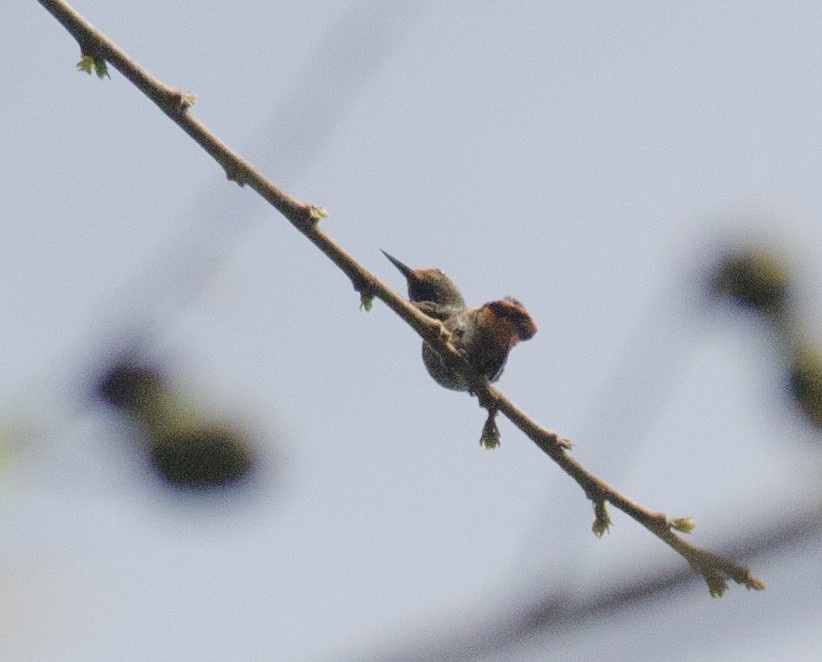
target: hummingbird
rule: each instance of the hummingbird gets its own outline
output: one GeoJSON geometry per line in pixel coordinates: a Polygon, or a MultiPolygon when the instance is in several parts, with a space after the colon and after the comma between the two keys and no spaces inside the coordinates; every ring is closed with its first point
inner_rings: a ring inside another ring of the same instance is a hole
{"type": "MultiPolygon", "coordinates": [[[[386,256],[407,279],[409,301],[425,314],[442,321],[444,327],[450,334],[452,343],[475,369],[491,382],[497,381],[501,376],[511,349],[520,342],[532,338],[537,330],[537,325],[520,302],[510,297],[486,303],[476,308],[467,308],[461,293],[455,284],[440,269],[412,269],[384,251],[386,256]]],[[[439,384],[448,389],[462,391],[471,390],[467,380],[451,369],[435,350],[423,342],[422,354],[424,363],[431,377],[439,384]]]]}

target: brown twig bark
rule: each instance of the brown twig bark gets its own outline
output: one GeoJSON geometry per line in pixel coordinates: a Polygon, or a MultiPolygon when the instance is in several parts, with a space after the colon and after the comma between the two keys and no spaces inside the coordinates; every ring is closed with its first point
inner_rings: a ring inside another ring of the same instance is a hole
{"type": "Polygon", "coordinates": [[[453,367],[468,379],[472,391],[490,415],[486,427],[492,426],[497,411],[502,413],[579,484],[594,505],[595,514],[594,533],[602,535],[611,523],[606,509],[608,502],[630,516],[684,557],[692,567],[704,577],[713,596],[720,596],[726,588],[728,578],[751,589],[764,589],[764,584],[752,575],[749,569],[695,546],[676,534],[675,530],[689,532],[693,525],[689,518],[671,520],[663,513],[650,511],[624,496],[590,472],[568,455],[571,443],[554,432],[539,425],[473,369],[453,346],[440,322],[426,316],[384,284],[325,233],[318,223],[325,214],[323,210],[289,196],[217,137],[189,112],[194,97],[165,85],[144,69],[63,0],[38,0],[69,32],[79,44],[83,56],[92,57],[97,64],[109,63],[137,87],[221,165],[229,179],[253,189],[274,207],[346,274],[366,305],[377,297],[407,323],[453,367]]]}

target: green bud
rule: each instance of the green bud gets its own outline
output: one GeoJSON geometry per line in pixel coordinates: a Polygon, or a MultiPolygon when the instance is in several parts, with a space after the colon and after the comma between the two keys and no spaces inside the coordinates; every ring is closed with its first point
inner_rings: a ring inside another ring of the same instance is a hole
{"type": "Polygon", "coordinates": [[[76,67],[79,71],[84,72],[90,75],[94,71],[100,80],[101,78],[110,77],[105,59],[99,58],[95,58],[90,55],[85,54],[77,64],[76,67]]]}
{"type": "Polygon", "coordinates": [[[711,597],[720,598],[724,595],[728,587],[726,580],[718,574],[714,573],[710,573],[703,575],[707,583],[711,597]]]}
{"type": "Polygon", "coordinates": [[[500,443],[500,433],[495,420],[496,415],[496,411],[489,411],[489,415],[483,427],[480,443],[485,448],[490,450],[499,447],[500,443]]]}
{"type": "Polygon", "coordinates": [[[686,534],[690,534],[695,529],[697,524],[695,519],[692,517],[686,517],[682,518],[677,518],[669,521],[668,523],[669,527],[675,530],[686,534]]]}
{"type": "Polygon", "coordinates": [[[311,206],[311,220],[318,221],[328,217],[328,212],[325,207],[321,207],[311,206]]]}
{"type": "Polygon", "coordinates": [[[181,104],[184,109],[186,109],[194,105],[198,102],[198,98],[196,94],[188,92],[181,95],[181,104]]]}
{"type": "Polygon", "coordinates": [[[592,526],[592,531],[596,537],[601,538],[604,534],[608,532],[612,522],[608,513],[607,501],[603,500],[594,500],[593,502],[595,515],[595,520],[592,526]]]}

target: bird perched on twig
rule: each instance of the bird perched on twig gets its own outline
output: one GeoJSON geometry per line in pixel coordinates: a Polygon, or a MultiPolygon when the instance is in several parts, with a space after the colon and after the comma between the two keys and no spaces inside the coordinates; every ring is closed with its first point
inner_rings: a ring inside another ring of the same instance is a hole
{"type": "MultiPolygon", "coordinates": [[[[537,325],[520,302],[510,297],[486,303],[476,308],[467,308],[461,293],[455,284],[440,269],[412,269],[384,251],[386,256],[407,279],[409,301],[423,313],[441,321],[448,332],[453,345],[476,370],[493,383],[500,378],[511,350],[518,343],[532,338],[537,330],[537,325]]],[[[424,342],[423,347],[423,361],[431,377],[443,387],[453,390],[470,390],[467,380],[449,367],[436,351],[424,342]]]]}

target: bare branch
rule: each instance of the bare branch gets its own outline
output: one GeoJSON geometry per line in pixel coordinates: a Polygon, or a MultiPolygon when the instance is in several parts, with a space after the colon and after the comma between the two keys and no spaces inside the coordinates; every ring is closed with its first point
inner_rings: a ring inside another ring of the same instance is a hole
{"type": "MultiPolygon", "coordinates": [[[[462,625],[455,624],[434,636],[428,631],[401,636],[391,643],[374,646],[370,654],[359,649],[355,656],[345,659],[360,662],[420,662],[424,660],[455,662],[476,658],[489,659],[507,659],[511,657],[510,649],[530,637],[550,632],[558,633],[569,626],[598,620],[606,621],[652,598],[670,599],[693,583],[695,576],[685,566],[667,566],[659,570],[621,582],[611,582],[589,595],[581,595],[573,583],[546,585],[524,598],[518,596],[515,608],[505,610],[493,609],[476,620],[462,625]]],[[[815,500],[790,509],[790,518],[781,517],[760,527],[754,532],[737,529],[726,532],[726,539],[735,541],[722,549],[725,556],[737,558],[764,558],[789,553],[793,547],[818,539],[822,530],[822,504],[815,500]]],[[[507,599],[504,595],[497,600],[504,604],[507,599]]]]}
{"type": "Polygon", "coordinates": [[[62,0],[38,0],[77,40],[84,58],[92,58],[99,72],[107,61],[137,87],[221,165],[229,179],[251,187],[274,207],[346,274],[366,306],[374,298],[378,298],[407,323],[455,370],[465,377],[482,406],[489,411],[482,439],[494,443],[498,434],[494,420],[497,411],[502,413],[577,482],[594,505],[595,513],[594,532],[601,536],[608,528],[607,502],[611,504],[638,522],[684,557],[692,567],[704,577],[713,596],[720,596],[726,588],[726,580],[730,579],[751,589],[764,589],[764,584],[753,576],[749,569],[693,545],[676,534],[674,530],[687,531],[694,527],[687,519],[669,520],[664,513],[650,511],[630,500],[587,470],[566,453],[572,444],[555,432],[539,425],[478,373],[452,345],[441,323],[425,315],[385,285],[326,234],[318,225],[325,211],[292,198],[221,141],[189,112],[194,97],[167,86],[160,82],[62,0]]]}

